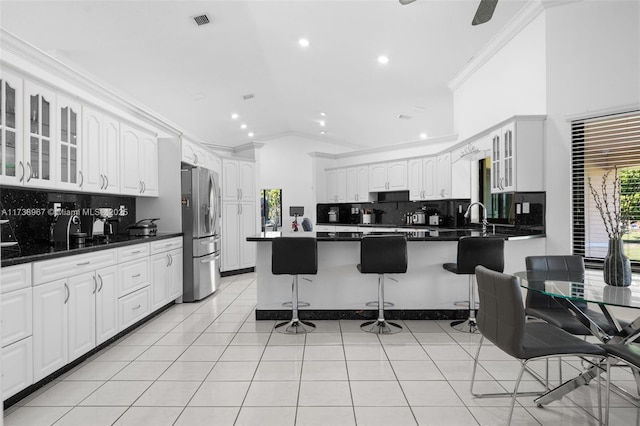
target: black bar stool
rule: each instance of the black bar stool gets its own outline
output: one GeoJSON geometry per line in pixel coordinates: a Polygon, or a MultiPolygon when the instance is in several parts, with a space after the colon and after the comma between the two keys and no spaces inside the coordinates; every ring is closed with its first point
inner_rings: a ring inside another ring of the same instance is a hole
{"type": "Polygon", "coordinates": [[[406,273],[407,269],[407,241],[406,236],[400,234],[396,235],[368,235],[363,237],[361,241],[361,251],[360,255],[361,261],[357,266],[358,271],[365,274],[378,274],[378,319],[366,322],[361,325],[362,330],[368,332],[382,334],[390,334],[399,332],[403,328],[398,324],[386,321],[384,317],[384,274],[389,273],[406,273]]]}
{"type": "Polygon", "coordinates": [[[460,275],[468,275],[469,295],[469,314],[468,319],[455,321],[451,323],[451,327],[460,326],[460,330],[465,330],[468,325],[468,332],[475,332],[476,328],[475,309],[475,292],[474,288],[475,276],[475,267],[480,265],[492,270],[503,273],[504,269],[504,239],[496,237],[480,237],[470,236],[468,237],[461,237],[458,242],[457,251],[457,263],[443,263],[443,268],[448,271],[460,275]]]}
{"type": "Polygon", "coordinates": [[[315,325],[310,322],[300,320],[298,316],[298,275],[302,274],[307,275],[313,275],[317,274],[317,240],[312,237],[279,237],[272,240],[272,274],[277,275],[293,275],[292,290],[292,319],[276,325],[275,329],[281,333],[296,334],[311,332],[315,329],[315,325]]]}

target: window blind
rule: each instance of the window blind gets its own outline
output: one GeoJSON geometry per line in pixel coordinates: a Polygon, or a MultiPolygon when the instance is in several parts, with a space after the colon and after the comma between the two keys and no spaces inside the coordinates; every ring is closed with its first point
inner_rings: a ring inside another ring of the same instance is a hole
{"type": "MultiPolygon", "coordinates": [[[[589,178],[592,185],[598,192],[602,192],[603,176],[609,171],[606,188],[609,195],[613,193],[613,181],[616,167],[623,183],[640,175],[640,111],[633,112],[572,122],[572,184],[573,254],[584,256],[587,261],[598,261],[606,256],[608,244],[608,237],[604,225],[589,188],[589,178]]],[[[625,203],[632,202],[635,213],[631,216],[636,216],[639,210],[633,194],[638,193],[638,186],[623,184],[620,189],[625,203]]],[[[637,247],[640,254],[640,238],[636,246],[632,247],[633,242],[632,233],[625,236],[625,250],[637,247]]],[[[629,256],[635,266],[640,266],[640,255],[636,258],[629,256]]]]}

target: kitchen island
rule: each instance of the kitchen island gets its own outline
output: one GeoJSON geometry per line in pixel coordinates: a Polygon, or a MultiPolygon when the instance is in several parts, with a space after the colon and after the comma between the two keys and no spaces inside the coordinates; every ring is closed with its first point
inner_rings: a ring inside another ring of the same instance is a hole
{"type": "MultiPolygon", "coordinates": [[[[367,302],[377,300],[377,276],[373,274],[360,274],[355,267],[360,262],[360,242],[365,232],[264,232],[246,239],[257,243],[257,296],[256,319],[288,319],[291,309],[281,304],[291,299],[291,276],[271,274],[271,241],[279,236],[304,237],[315,236],[318,241],[318,275],[303,276],[313,281],[299,280],[299,299],[311,305],[300,310],[301,318],[318,319],[359,319],[373,317],[376,308],[366,306],[367,302]]],[[[480,236],[482,232],[466,229],[427,229],[405,232],[408,240],[408,273],[391,275],[385,282],[385,299],[395,304],[386,310],[389,318],[408,319],[446,319],[465,318],[467,311],[462,307],[456,306],[455,302],[468,300],[468,285],[467,276],[453,274],[444,270],[441,264],[456,261],[458,238],[469,235],[480,236]]],[[[544,234],[523,233],[503,230],[487,236],[505,238],[505,272],[515,272],[523,269],[525,256],[545,254],[545,241],[544,234]]]]}

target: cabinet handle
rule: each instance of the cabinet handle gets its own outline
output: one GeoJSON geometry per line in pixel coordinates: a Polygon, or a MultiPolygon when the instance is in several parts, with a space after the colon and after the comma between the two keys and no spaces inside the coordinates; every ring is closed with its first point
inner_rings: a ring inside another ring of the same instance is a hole
{"type": "Polygon", "coordinates": [[[100,180],[99,187],[100,189],[104,189],[104,177],[101,173],[99,178],[100,180]]]}
{"type": "Polygon", "coordinates": [[[77,266],[82,266],[87,265],[91,263],[91,261],[85,261],[87,262],[77,263],[77,266]]]}
{"type": "Polygon", "coordinates": [[[143,189],[142,182],[143,181],[139,181],[139,187],[140,185],[139,193],[142,193],[142,187],[143,189]]]}
{"type": "Polygon", "coordinates": [[[93,294],[95,294],[97,290],[98,285],[97,284],[97,280],[95,276],[95,275],[91,278],[93,278],[94,284],[93,294]]]}
{"type": "Polygon", "coordinates": [[[171,264],[171,262],[169,254],[165,255],[167,256],[167,265],[165,266],[169,267],[171,264]]]}
{"type": "Polygon", "coordinates": [[[65,282],[64,284],[66,293],[66,297],[64,303],[64,304],[68,304],[67,303],[70,297],[70,291],[67,283],[65,282]]]}
{"type": "Polygon", "coordinates": [[[29,182],[31,180],[32,176],[32,169],[30,163],[31,162],[28,162],[26,163],[29,170],[28,177],[26,181],[27,182],[29,182]]]}
{"type": "Polygon", "coordinates": [[[98,277],[100,281],[100,285],[98,289],[98,293],[99,291],[100,293],[103,287],[103,279],[99,273],[98,276],[98,277]]]}
{"type": "Polygon", "coordinates": [[[146,184],[144,180],[143,183],[143,193],[146,192],[146,184]]]}
{"type": "Polygon", "coordinates": [[[170,262],[169,266],[171,266],[173,263],[173,258],[171,254],[169,254],[170,262]]]}
{"type": "Polygon", "coordinates": [[[136,254],[141,252],[141,250],[135,250],[137,251],[132,251],[131,254],[136,254]]]}
{"type": "Polygon", "coordinates": [[[197,154],[194,154],[194,164],[198,165],[197,164],[198,162],[198,158],[197,154]]]}
{"type": "Polygon", "coordinates": [[[83,186],[84,179],[83,174],[81,170],[78,170],[78,174],[79,174],[81,179],[79,185],[80,188],[84,187],[83,186]]]}
{"type": "Polygon", "coordinates": [[[132,310],[136,310],[142,307],[141,306],[140,304],[138,305],[137,306],[132,308],[132,310]]]}
{"type": "Polygon", "coordinates": [[[131,278],[136,278],[141,276],[141,274],[139,273],[131,276],[133,277],[131,278]]]}
{"type": "Polygon", "coordinates": [[[104,189],[106,190],[108,188],[109,184],[108,176],[107,175],[103,176],[105,177],[105,185],[104,189]]]}
{"type": "Polygon", "coordinates": [[[243,199],[243,192],[241,187],[240,190],[240,199],[243,199]]]}
{"type": "Polygon", "coordinates": [[[19,182],[23,182],[25,174],[25,169],[23,164],[21,160],[19,163],[19,164],[21,168],[22,172],[21,176],[20,177],[19,182]]]}

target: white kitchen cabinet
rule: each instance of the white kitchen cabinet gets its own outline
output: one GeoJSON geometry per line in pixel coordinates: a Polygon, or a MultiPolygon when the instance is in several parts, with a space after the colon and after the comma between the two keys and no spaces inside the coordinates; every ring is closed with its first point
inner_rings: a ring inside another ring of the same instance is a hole
{"type": "Polygon", "coordinates": [[[150,301],[149,288],[145,287],[118,299],[119,330],[123,330],[139,321],[150,313],[150,301]]]}
{"type": "Polygon", "coordinates": [[[71,277],[67,281],[69,294],[67,299],[68,327],[68,338],[69,346],[67,363],[76,359],[96,346],[96,309],[95,296],[98,287],[97,280],[95,273],[92,272],[71,277]]]}
{"type": "Polygon", "coordinates": [[[255,189],[255,166],[254,162],[250,161],[231,159],[222,159],[222,168],[223,172],[222,181],[222,185],[223,201],[250,201],[255,202],[257,195],[255,189]]]}
{"type": "Polygon", "coordinates": [[[119,274],[118,281],[118,296],[121,297],[149,285],[149,258],[145,258],[124,263],[118,265],[119,274]]]}
{"type": "Polygon", "coordinates": [[[409,196],[410,200],[421,200],[434,199],[436,196],[436,156],[425,157],[410,159],[408,162],[408,178],[409,196]]]}
{"type": "Polygon", "coordinates": [[[257,213],[255,203],[223,203],[222,230],[222,262],[221,271],[227,271],[254,267],[256,260],[256,250],[255,243],[246,241],[247,237],[255,234],[257,213]]]}
{"type": "Polygon", "coordinates": [[[219,177],[221,177],[222,167],[222,160],[218,156],[213,153],[209,151],[205,151],[206,163],[206,168],[213,171],[217,173],[219,177]]]}
{"type": "Polygon", "coordinates": [[[120,125],[117,120],[90,107],[82,106],[82,133],[83,137],[82,156],[82,171],[81,182],[83,191],[101,193],[118,194],[120,190],[120,171],[119,167],[120,157],[120,125]]]}
{"type": "Polygon", "coordinates": [[[491,133],[491,183],[492,193],[499,193],[519,191],[544,191],[544,174],[540,172],[543,163],[544,129],[544,117],[520,117],[502,124],[491,133]]]}
{"type": "Polygon", "coordinates": [[[33,264],[33,285],[35,286],[56,280],[66,278],[72,275],[79,275],[88,272],[92,272],[98,269],[116,264],[117,262],[117,249],[108,249],[99,251],[83,254],[35,262],[33,264]]]}
{"type": "Polygon", "coordinates": [[[187,163],[194,166],[202,167],[206,167],[206,156],[204,148],[199,145],[184,138],[182,138],[181,143],[182,158],[182,162],[187,163]]]}
{"type": "Polygon", "coordinates": [[[118,266],[112,266],[95,271],[98,287],[95,293],[95,323],[96,345],[99,345],[116,335],[119,331],[118,324],[118,287],[117,283],[118,277],[118,266]]]}
{"type": "Polygon", "coordinates": [[[79,102],[72,100],[65,96],[57,95],[57,108],[58,124],[56,134],[56,143],[58,151],[57,159],[55,168],[56,174],[57,189],[63,189],[76,191],[81,189],[83,184],[82,155],[82,151],[84,147],[84,143],[81,125],[81,107],[79,102]]]}
{"type": "Polygon", "coordinates": [[[63,279],[33,287],[33,367],[34,381],[38,381],[67,364],[68,358],[68,299],[70,295],[67,280],[63,279]]]}
{"type": "Polygon", "coordinates": [[[2,155],[0,159],[0,184],[9,185],[22,185],[25,179],[24,146],[24,129],[23,88],[23,80],[3,69],[0,72],[0,105],[4,106],[0,110],[0,151],[2,155]]]}
{"type": "Polygon", "coordinates": [[[362,165],[360,166],[350,167],[346,169],[346,202],[368,202],[369,194],[369,185],[368,181],[369,175],[368,165],[362,165]]]}
{"type": "Polygon", "coordinates": [[[377,163],[369,165],[369,192],[399,191],[408,189],[407,168],[408,162],[405,160],[382,163],[377,163]]]}
{"type": "Polygon", "coordinates": [[[33,376],[33,337],[29,337],[2,348],[2,358],[1,362],[2,368],[2,399],[5,400],[34,383],[33,376]]]}
{"type": "Polygon", "coordinates": [[[2,347],[9,345],[32,335],[32,289],[29,285],[29,287],[5,293],[1,295],[1,307],[0,312],[2,321],[1,338],[2,347]]]}
{"type": "Polygon", "coordinates": [[[56,182],[54,169],[56,164],[56,144],[55,140],[56,130],[56,112],[55,93],[49,89],[27,80],[24,84],[25,113],[24,120],[25,135],[24,152],[24,161],[26,170],[24,178],[24,185],[40,188],[56,188],[56,182]]]}
{"type": "Polygon", "coordinates": [[[451,198],[451,184],[452,180],[451,171],[451,153],[449,152],[437,156],[436,161],[436,189],[434,198],[445,199],[451,198]]]}
{"type": "Polygon", "coordinates": [[[327,202],[347,202],[347,170],[343,168],[339,169],[327,170],[326,175],[327,196],[326,197],[327,202]]]}
{"type": "Polygon", "coordinates": [[[144,196],[159,196],[158,183],[158,146],[156,137],[147,133],[132,127],[124,123],[120,123],[121,155],[121,192],[123,195],[144,196]]]}
{"type": "Polygon", "coordinates": [[[150,261],[151,267],[151,283],[150,287],[151,293],[151,312],[155,311],[180,296],[182,292],[182,249],[177,249],[167,252],[157,254],[151,257],[150,261]]]}

